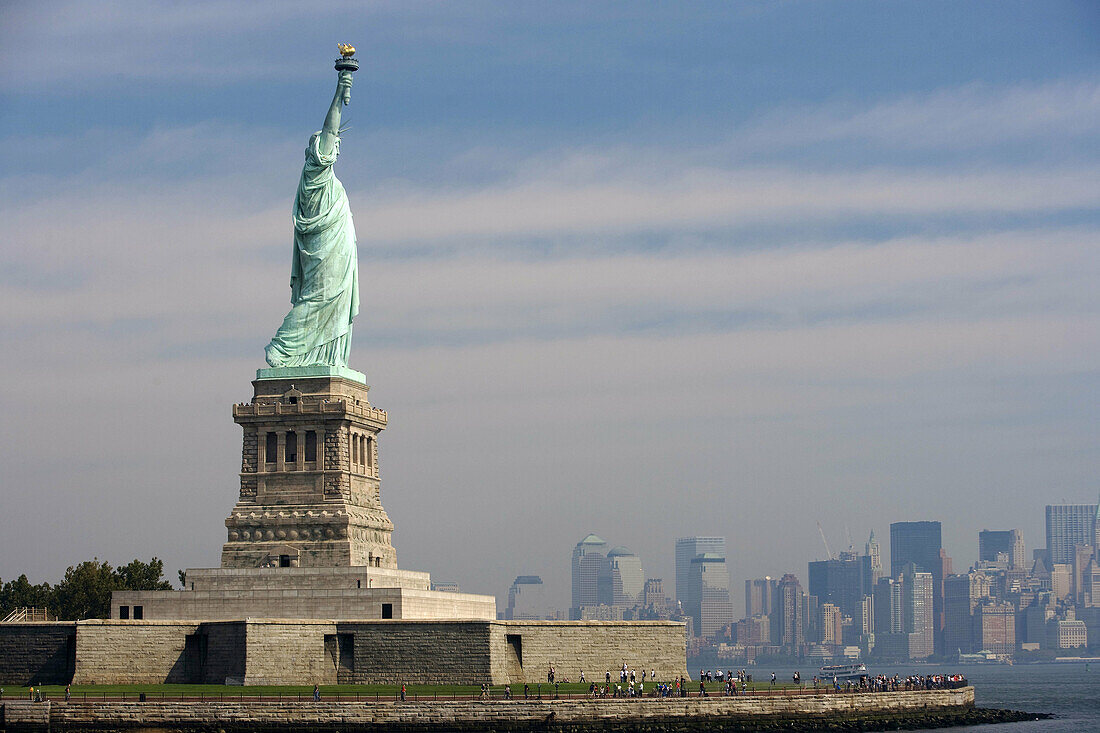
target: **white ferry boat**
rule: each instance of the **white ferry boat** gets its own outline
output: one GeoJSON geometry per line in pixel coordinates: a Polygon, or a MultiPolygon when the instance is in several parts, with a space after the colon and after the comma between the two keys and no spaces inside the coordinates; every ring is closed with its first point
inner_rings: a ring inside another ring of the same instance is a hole
{"type": "Polygon", "coordinates": [[[827,665],[820,668],[820,676],[827,680],[831,680],[834,677],[839,680],[850,679],[857,679],[867,674],[866,666],[862,663],[854,663],[856,664],[834,665],[827,665]]]}

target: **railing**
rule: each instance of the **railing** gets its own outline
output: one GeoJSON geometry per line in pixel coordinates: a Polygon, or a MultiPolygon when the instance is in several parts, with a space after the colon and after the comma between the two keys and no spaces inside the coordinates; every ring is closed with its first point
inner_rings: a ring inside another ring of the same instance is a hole
{"type": "Polygon", "coordinates": [[[293,415],[303,414],[348,413],[385,423],[387,419],[387,414],[385,410],[369,406],[349,404],[346,400],[334,400],[330,401],[300,401],[296,403],[242,403],[233,405],[233,413],[235,417],[240,416],[293,415]]]}
{"type": "Polygon", "coordinates": [[[42,622],[55,621],[57,617],[51,618],[48,608],[42,607],[19,607],[11,611],[0,623],[42,622]]]}

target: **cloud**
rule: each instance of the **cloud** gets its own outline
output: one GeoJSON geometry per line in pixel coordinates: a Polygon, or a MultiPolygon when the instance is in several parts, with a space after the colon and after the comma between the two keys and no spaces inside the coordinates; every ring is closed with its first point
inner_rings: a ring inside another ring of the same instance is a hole
{"type": "MultiPolygon", "coordinates": [[[[337,169],[348,184],[360,239],[363,303],[353,364],[369,372],[375,401],[392,412],[385,439],[384,499],[398,526],[402,564],[460,578],[470,590],[501,592],[522,563],[561,582],[566,538],[605,530],[659,568],[676,533],[711,531],[737,536],[739,574],[798,569],[809,547],[792,529],[788,503],[815,507],[824,523],[878,523],[908,512],[955,513],[994,493],[1014,511],[1041,486],[1084,486],[1093,471],[1095,366],[1100,347],[1097,239],[1096,84],[1068,81],[997,88],[970,85],[876,101],[775,108],[730,130],[725,120],[704,120],[702,138],[664,130],[626,130],[613,145],[535,144],[521,131],[464,130],[462,145],[420,141],[406,130],[369,127],[337,169]],[[1066,156],[1013,158],[990,149],[1022,143],[1025,148],[1066,146],[1066,156]],[[802,153],[848,145],[862,153],[839,165],[802,153]],[[759,539],[778,535],[797,537],[778,552],[759,539]],[[500,557],[501,546],[531,548],[529,558],[500,557]],[[900,148],[915,154],[909,163],[882,154],[900,148]]],[[[0,178],[5,234],[0,253],[0,349],[0,409],[5,410],[0,455],[11,482],[50,511],[8,512],[0,527],[15,548],[41,545],[59,506],[81,517],[81,537],[3,562],[58,567],[108,546],[122,560],[163,547],[177,565],[214,563],[239,459],[239,435],[224,408],[248,396],[248,381],[288,304],[289,212],[305,136],[276,124],[251,128],[210,119],[135,133],[109,121],[67,141],[19,133],[3,140],[17,161],[0,178]],[[64,415],[64,456],[57,457],[58,415],[64,415]]],[[[87,43],[90,79],[155,47],[153,39],[119,39],[113,17],[87,43]]],[[[164,74],[218,77],[233,48],[202,59],[200,43],[164,74]]],[[[221,5],[180,21],[184,30],[240,21],[240,10],[221,5]]],[[[298,8],[279,4],[258,26],[293,21],[298,8]]],[[[455,132],[442,122],[433,139],[455,132]]]]}
{"type": "Polygon", "coordinates": [[[574,181],[573,185],[529,182],[455,195],[408,196],[399,201],[359,202],[355,209],[370,223],[359,236],[384,241],[434,239],[452,237],[623,233],[675,228],[707,228],[789,220],[826,222],[846,218],[1056,212],[1095,207],[1100,203],[1100,171],[1088,168],[1055,171],[1010,169],[978,172],[879,170],[854,173],[817,173],[793,169],[753,168],[733,170],[688,170],[659,183],[630,180],[604,181],[574,181]]]}
{"type": "Polygon", "coordinates": [[[1100,130],[1100,85],[1093,81],[1056,80],[1040,84],[1027,83],[998,87],[975,84],[882,100],[872,105],[832,102],[816,105],[771,109],[745,124],[729,141],[731,150],[782,149],[816,144],[858,141],[883,146],[936,150],[978,149],[1020,140],[1047,139],[1062,143],[1085,136],[1094,138],[1100,130]]]}

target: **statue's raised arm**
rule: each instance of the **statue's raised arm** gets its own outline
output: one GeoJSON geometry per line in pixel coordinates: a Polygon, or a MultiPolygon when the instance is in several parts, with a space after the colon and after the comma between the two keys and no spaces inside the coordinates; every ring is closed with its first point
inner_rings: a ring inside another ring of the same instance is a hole
{"type": "Polygon", "coordinates": [[[320,143],[322,151],[330,155],[335,141],[339,136],[342,108],[350,103],[350,94],[353,81],[352,71],[343,70],[338,73],[337,88],[324,122],[320,143]]]}
{"type": "Polygon", "coordinates": [[[343,59],[337,61],[338,78],[336,91],[321,130],[311,135],[293,208],[294,238],[291,273],[291,309],[264,352],[271,368],[319,365],[346,367],[350,356],[352,323],[359,306],[356,239],[346,192],[332,169],[341,149],[339,133],[342,107],[349,102],[353,70],[359,66],[342,47],[343,59]]]}

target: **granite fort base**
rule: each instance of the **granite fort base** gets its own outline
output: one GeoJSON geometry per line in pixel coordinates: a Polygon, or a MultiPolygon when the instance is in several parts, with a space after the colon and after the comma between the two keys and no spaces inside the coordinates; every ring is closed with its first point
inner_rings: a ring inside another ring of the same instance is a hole
{"type": "Polygon", "coordinates": [[[686,674],[683,625],[670,622],[438,621],[350,621],[248,619],[232,621],[90,621],[0,626],[0,659],[13,660],[20,651],[19,664],[0,667],[0,684],[144,684],[177,683],[309,684],[400,683],[504,684],[545,681],[546,670],[553,664],[561,677],[578,678],[581,671],[615,669],[625,661],[640,669],[655,670],[662,680],[686,674]]]}

